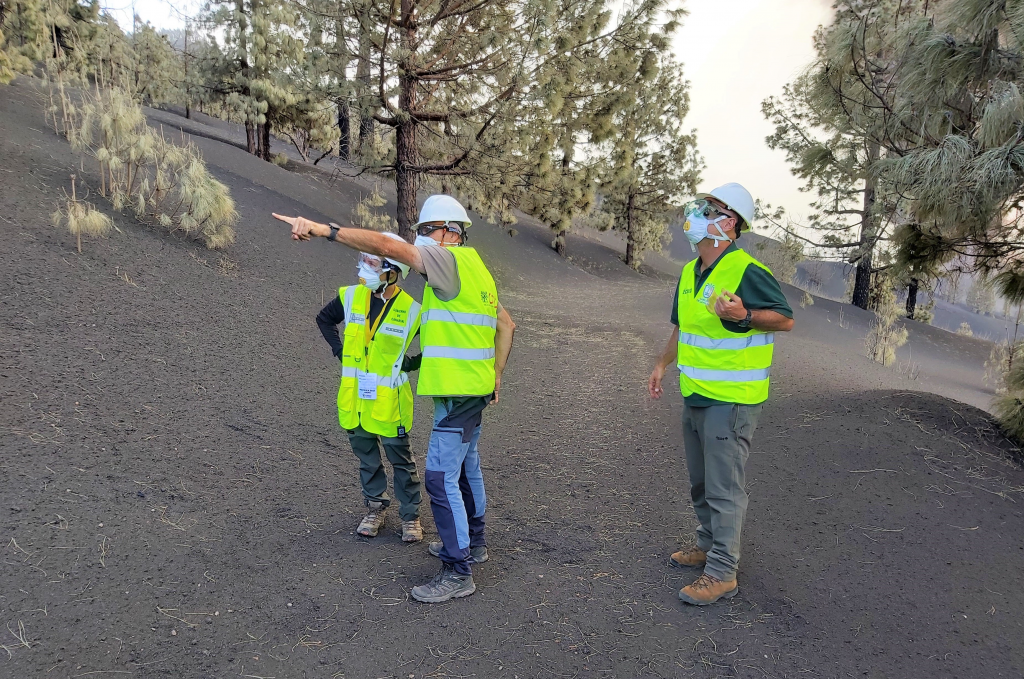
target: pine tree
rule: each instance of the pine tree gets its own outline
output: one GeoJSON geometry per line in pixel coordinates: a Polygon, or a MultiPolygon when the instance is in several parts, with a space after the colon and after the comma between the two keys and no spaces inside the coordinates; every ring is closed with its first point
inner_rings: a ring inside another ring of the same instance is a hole
{"type": "Polygon", "coordinates": [[[901,97],[909,79],[901,70],[907,32],[927,16],[928,3],[913,1],[897,3],[886,0],[862,1],[838,5],[834,22],[818,31],[815,37],[816,58],[801,77],[783,89],[782,96],[768,98],[762,105],[763,114],[776,128],[766,140],[770,148],[783,150],[794,174],[806,182],[802,189],[815,195],[808,227],[822,234],[814,241],[776,222],[778,226],[822,251],[842,253],[846,261],[856,265],[852,304],[868,309],[872,276],[879,270],[874,261],[897,227],[913,220],[911,209],[898,189],[878,175],[881,163],[893,156],[899,157],[922,142],[921,136],[906,126],[906,111],[887,109],[886,104],[901,97]]]}
{"type": "Polygon", "coordinates": [[[613,215],[612,228],[624,233],[626,238],[625,263],[638,269],[646,250],[661,250],[661,241],[673,212],[694,193],[703,164],[697,153],[694,133],[684,130],[683,123],[689,107],[688,84],[683,77],[681,66],[666,55],[662,55],[657,73],[641,91],[638,96],[615,116],[616,135],[609,145],[606,171],[599,184],[603,210],[613,215]]]}

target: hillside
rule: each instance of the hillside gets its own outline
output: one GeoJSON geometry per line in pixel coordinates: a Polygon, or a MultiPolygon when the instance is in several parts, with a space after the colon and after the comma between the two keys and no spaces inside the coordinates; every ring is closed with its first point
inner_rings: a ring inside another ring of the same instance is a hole
{"type": "MultiPolygon", "coordinates": [[[[313,321],[321,303],[355,276],[355,254],[323,241],[295,245],[270,211],[345,222],[368,183],[294,167],[292,172],[255,159],[194,122],[185,122],[215,175],[230,187],[241,215],[237,242],[221,255],[112,213],[119,231],[76,252],[72,238],[47,223],[59,188],[84,167],[43,121],[33,81],[21,78],[0,96],[0,227],[4,302],[0,309],[0,505],[3,521],[0,610],[10,657],[0,656],[0,676],[265,677],[890,677],[1007,677],[1024,675],[1024,511],[1024,471],[983,410],[992,395],[979,378],[989,345],[915,323],[898,371],[883,368],[861,356],[869,314],[824,299],[800,309],[798,290],[786,287],[797,314],[797,330],[778,339],[772,397],[764,410],[747,471],[751,495],[738,597],[707,610],[680,606],[675,592],[693,578],[665,564],[693,528],[679,429],[680,394],[653,403],[644,395],[649,366],[665,341],[675,270],[637,274],[620,263],[613,243],[575,238],[568,263],[551,252],[547,229],[524,218],[516,237],[478,220],[471,238],[497,277],[500,297],[519,326],[499,405],[487,409],[481,448],[488,487],[490,562],[475,569],[476,595],[441,606],[417,605],[407,591],[437,569],[424,545],[402,545],[392,516],[384,536],[369,541],[352,534],[361,512],[357,466],[333,411],[338,370],[313,321]]],[[[421,462],[430,419],[427,401],[418,398],[412,444],[421,462]]],[[[151,121],[170,131],[174,113],[153,113],[151,121]]],[[[411,276],[407,288],[419,296],[423,281],[411,276]]]]}

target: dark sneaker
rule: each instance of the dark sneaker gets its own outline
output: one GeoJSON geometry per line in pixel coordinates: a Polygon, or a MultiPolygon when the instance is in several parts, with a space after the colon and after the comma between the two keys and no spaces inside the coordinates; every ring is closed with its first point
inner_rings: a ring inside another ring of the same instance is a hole
{"type": "MultiPolygon", "coordinates": [[[[479,564],[488,561],[489,557],[486,546],[470,547],[470,555],[468,560],[470,564],[479,564]]],[[[440,541],[434,541],[429,543],[428,548],[429,553],[435,557],[439,557],[444,543],[440,541]]]]}
{"type": "Polygon", "coordinates": [[[367,502],[367,512],[357,528],[357,533],[362,536],[369,537],[375,537],[384,524],[386,512],[388,508],[379,502],[367,502]]]}
{"type": "Polygon", "coordinates": [[[411,594],[414,599],[427,603],[441,603],[451,599],[465,597],[474,593],[476,588],[471,574],[467,575],[460,575],[455,572],[452,565],[443,563],[441,569],[429,583],[411,588],[411,594]]]}

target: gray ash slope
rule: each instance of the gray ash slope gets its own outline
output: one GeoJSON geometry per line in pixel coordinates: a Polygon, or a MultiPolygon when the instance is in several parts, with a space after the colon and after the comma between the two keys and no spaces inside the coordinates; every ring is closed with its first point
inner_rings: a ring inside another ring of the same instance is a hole
{"type": "MultiPolygon", "coordinates": [[[[911,344],[922,377],[909,381],[860,357],[867,316],[823,302],[797,311],[798,331],[779,340],[774,395],[765,410],[748,469],[751,499],[738,598],[711,609],[683,608],[674,594],[694,576],[668,568],[665,558],[693,529],[679,438],[679,394],[651,404],[643,393],[651,358],[665,338],[672,279],[634,275],[607,246],[576,239],[571,265],[554,256],[543,227],[524,221],[515,238],[480,222],[472,238],[496,273],[503,301],[520,325],[500,404],[487,411],[482,448],[488,487],[491,561],[475,570],[479,591],[470,599],[439,606],[416,605],[406,592],[437,569],[424,546],[402,545],[392,516],[385,535],[369,542],[352,534],[360,509],[356,465],[332,412],[337,370],[312,321],[324,297],[353,278],[355,258],[329,243],[292,244],[270,210],[344,221],[366,185],[281,170],[218,141],[196,137],[214,173],[230,186],[242,216],[238,240],[222,257],[115,215],[120,232],[75,254],[71,238],[47,225],[55,193],[79,167],[62,140],[46,129],[30,81],[20,80],[0,98],[0,219],[3,301],[0,307],[0,514],[3,518],[0,612],[11,657],[0,653],[0,677],[76,676],[116,672],[137,677],[590,677],[997,677],[1023,674],[1024,474],[982,410],[988,398],[976,369],[988,353],[983,343],[913,330],[911,344]]],[[[413,436],[420,461],[429,425],[429,405],[420,399],[413,436]]]]}

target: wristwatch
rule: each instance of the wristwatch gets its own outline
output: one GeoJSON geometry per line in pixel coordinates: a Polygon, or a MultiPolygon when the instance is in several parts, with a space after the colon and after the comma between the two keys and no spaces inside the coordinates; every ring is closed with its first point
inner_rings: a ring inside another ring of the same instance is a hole
{"type": "Polygon", "coordinates": [[[330,231],[329,236],[326,238],[331,241],[336,241],[336,236],[340,228],[337,224],[333,222],[329,224],[330,231]]]}
{"type": "Polygon", "coordinates": [[[743,320],[738,321],[738,326],[745,328],[749,327],[751,322],[752,316],[752,311],[749,309],[747,309],[746,316],[743,320]]]}

